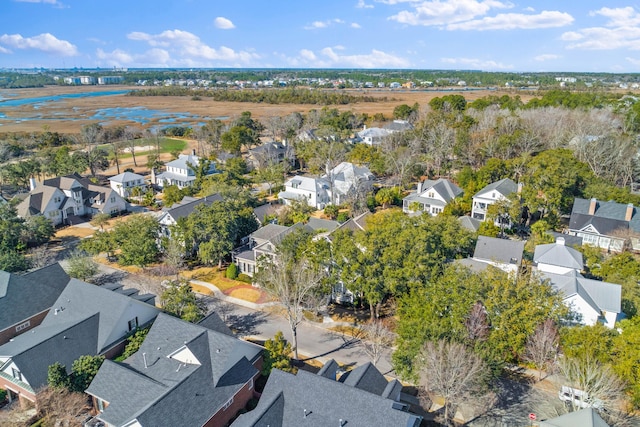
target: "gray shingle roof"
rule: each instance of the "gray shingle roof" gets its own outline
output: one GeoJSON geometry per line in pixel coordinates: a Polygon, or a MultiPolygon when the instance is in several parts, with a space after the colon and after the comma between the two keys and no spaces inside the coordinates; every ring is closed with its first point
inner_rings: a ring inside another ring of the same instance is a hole
{"type": "Polygon", "coordinates": [[[393,427],[418,426],[421,420],[419,416],[393,408],[394,401],[366,391],[317,375],[301,370],[295,375],[273,369],[257,407],[252,411],[242,415],[231,425],[235,427],[264,427],[268,426],[293,427],[323,427],[337,425],[341,418],[348,427],[395,426],[393,427]]]}
{"type": "Polygon", "coordinates": [[[120,426],[134,419],[144,426],[177,425],[186,427],[203,425],[238,391],[258,372],[251,364],[261,354],[261,348],[222,332],[209,329],[203,325],[220,325],[210,317],[203,324],[195,325],[161,313],[154,323],[138,352],[120,364],[110,363],[101,368],[86,392],[110,403],[99,418],[115,426],[120,426]]]}
{"type": "Polygon", "coordinates": [[[481,260],[492,261],[508,264],[514,264],[521,265],[525,242],[484,236],[479,236],[475,249],[473,258],[481,260]]]}
{"type": "Polygon", "coordinates": [[[120,183],[129,182],[133,181],[140,180],[144,183],[144,176],[135,173],[129,172],[124,172],[109,178],[109,181],[120,183]]]}
{"type": "Polygon", "coordinates": [[[493,191],[497,191],[505,197],[512,193],[517,191],[518,186],[512,179],[506,178],[501,180],[497,181],[486,186],[473,196],[476,197],[489,192],[493,191]]]}
{"type": "Polygon", "coordinates": [[[609,427],[609,425],[602,419],[594,408],[587,408],[562,415],[558,417],[540,422],[540,427],[574,427],[578,426],[583,427],[609,427]]]}
{"type": "Polygon", "coordinates": [[[462,216],[458,218],[458,219],[462,227],[468,230],[473,232],[477,232],[479,229],[481,222],[481,221],[471,217],[467,216],[462,216]]]}
{"type": "Polygon", "coordinates": [[[56,300],[60,295],[70,279],[63,269],[57,263],[20,276],[0,271],[0,331],[51,308],[56,300]]]}
{"type": "Polygon", "coordinates": [[[340,381],[346,385],[360,389],[381,396],[384,392],[388,384],[388,382],[380,372],[376,369],[374,365],[368,362],[363,365],[359,366],[341,377],[340,381]]]}
{"type": "Polygon", "coordinates": [[[557,242],[549,244],[539,245],[535,246],[533,261],[539,264],[545,264],[555,266],[582,270],[584,266],[582,253],[570,247],[565,246],[564,241],[559,238],[557,242]]]}
{"type": "Polygon", "coordinates": [[[577,272],[573,271],[563,275],[544,272],[541,274],[543,278],[549,279],[552,286],[566,298],[572,297],[577,294],[595,310],[599,312],[604,311],[612,313],[621,313],[621,286],[616,284],[595,280],[585,278],[577,272]]]}
{"type": "Polygon", "coordinates": [[[589,211],[591,200],[576,198],[573,205],[569,228],[573,230],[579,230],[591,224],[597,229],[600,234],[609,234],[615,230],[620,229],[625,230],[629,228],[636,232],[640,232],[640,216],[636,207],[633,207],[631,221],[625,219],[628,205],[611,201],[605,202],[596,200],[596,205],[594,214],[590,216],[589,211]]]}
{"type": "Polygon", "coordinates": [[[333,220],[323,219],[311,217],[308,221],[306,225],[315,231],[322,230],[328,231],[332,231],[339,227],[340,223],[333,220]]]}
{"type": "Polygon", "coordinates": [[[181,218],[188,216],[196,210],[197,206],[203,205],[204,206],[209,206],[215,202],[224,199],[217,193],[203,198],[195,199],[189,199],[180,203],[175,204],[170,207],[162,209],[176,221],[181,218]]]}
{"type": "Polygon", "coordinates": [[[284,226],[275,224],[268,224],[260,228],[252,233],[251,236],[252,238],[257,239],[269,241],[270,240],[279,234],[287,230],[289,227],[284,226]]]}

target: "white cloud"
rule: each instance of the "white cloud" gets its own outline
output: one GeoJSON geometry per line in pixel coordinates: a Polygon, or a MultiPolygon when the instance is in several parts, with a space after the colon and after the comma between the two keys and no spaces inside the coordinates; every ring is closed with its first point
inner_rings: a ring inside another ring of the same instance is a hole
{"type": "Polygon", "coordinates": [[[9,49],[3,48],[5,47],[0,46],[0,53],[7,54],[12,53],[9,49]]]}
{"type": "Polygon", "coordinates": [[[67,8],[69,7],[62,3],[57,0],[13,0],[17,2],[30,3],[37,3],[48,4],[52,5],[57,8],[67,8]]]}
{"type": "Polygon", "coordinates": [[[225,29],[225,30],[229,29],[233,29],[236,27],[235,26],[232,21],[226,18],[222,17],[216,17],[214,21],[214,24],[216,28],[221,29],[225,29]]]}
{"type": "Polygon", "coordinates": [[[282,59],[287,61],[289,65],[294,66],[318,68],[345,67],[370,68],[405,68],[411,65],[407,59],[388,53],[379,50],[373,49],[370,53],[350,55],[339,53],[346,49],[342,46],[336,46],[334,47],[326,47],[317,52],[306,49],[302,49],[297,57],[287,57],[282,59]]]}
{"type": "Polygon", "coordinates": [[[590,12],[590,16],[595,17],[601,16],[607,19],[603,26],[599,27],[589,27],[570,32],[566,32],[561,35],[561,40],[566,41],[568,49],[596,50],[613,50],[617,49],[640,50],[640,14],[633,7],[615,8],[604,7],[590,12]]]}
{"type": "Polygon", "coordinates": [[[303,27],[306,30],[310,30],[321,29],[326,28],[334,24],[343,24],[347,23],[343,20],[338,18],[333,18],[335,19],[331,19],[323,21],[315,21],[303,27]]]}
{"type": "Polygon", "coordinates": [[[131,54],[120,49],[116,49],[111,52],[106,52],[99,48],[96,50],[96,57],[99,61],[101,66],[117,67],[137,65],[135,66],[162,67],[174,65],[171,60],[170,54],[166,50],[157,48],[150,49],[141,54],[131,54]]]}
{"type": "Polygon", "coordinates": [[[200,38],[194,34],[186,31],[177,30],[167,30],[158,34],[150,34],[142,32],[133,32],[127,35],[128,39],[147,42],[150,46],[162,48],[171,55],[172,60],[176,65],[193,66],[211,66],[216,64],[213,61],[221,61],[235,65],[245,65],[253,63],[260,56],[252,52],[246,51],[237,51],[225,46],[214,48],[207,45],[200,38]]]}
{"type": "Polygon", "coordinates": [[[367,9],[374,8],[374,5],[365,3],[365,0],[358,0],[358,3],[356,4],[356,8],[367,9]]]}
{"type": "Polygon", "coordinates": [[[535,55],[534,60],[542,62],[545,61],[557,59],[562,58],[558,55],[554,54],[542,54],[537,56],[536,57],[535,55]]]}
{"type": "Polygon", "coordinates": [[[640,59],[633,58],[629,57],[625,57],[626,60],[636,66],[640,66],[640,59]]]}
{"type": "Polygon", "coordinates": [[[14,34],[10,35],[6,34],[0,36],[0,45],[4,45],[5,49],[10,48],[28,50],[37,50],[42,52],[54,54],[62,56],[74,56],[78,54],[77,47],[68,41],[58,39],[50,33],[44,33],[37,36],[26,38],[19,34],[14,34]]]}
{"type": "MultiPolygon", "coordinates": [[[[407,25],[439,26],[468,21],[487,14],[490,11],[494,9],[505,9],[512,8],[513,4],[509,2],[503,2],[495,0],[428,0],[419,2],[410,1],[413,10],[404,10],[388,18],[407,25]]],[[[402,0],[388,0],[384,2],[392,5],[403,1],[402,0]]]]}
{"type": "Polygon", "coordinates": [[[566,13],[555,11],[542,11],[541,13],[534,15],[521,14],[515,13],[499,14],[493,17],[485,17],[481,19],[447,25],[446,30],[476,30],[480,31],[487,30],[503,30],[526,29],[535,29],[560,27],[569,25],[575,20],[572,16],[566,13]]]}
{"type": "Polygon", "coordinates": [[[484,70],[499,70],[510,69],[514,67],[511,65],[507,65],[491,60],[484,60],[472,58],[441,58],[441,62],[447,64],[462,65],[466,66],[470,68],[484,70]]]}
{"type": "Polygon", "coordinates": [[[535,12],[535,9],[534,8],[529,6],[529,7],[524,8],[525,11],[530,12],[535,12]]]}
{"type": "Polygon", "coordinates": [[[362,28],[361,25],[355,22],[354,22],[350,24],[350,27],[355,29],[359,29],[362,28]]]}

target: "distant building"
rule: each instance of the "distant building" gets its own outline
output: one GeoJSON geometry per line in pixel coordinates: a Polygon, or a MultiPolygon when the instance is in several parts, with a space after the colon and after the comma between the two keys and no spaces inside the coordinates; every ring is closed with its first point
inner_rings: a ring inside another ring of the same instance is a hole
{"type": "Polygon", "coordinates": [[[98,84],[101,85],[120,84],[124,81],[124,77],[120,76],[100,76],[102,77],[98,77],[98,84]]]}

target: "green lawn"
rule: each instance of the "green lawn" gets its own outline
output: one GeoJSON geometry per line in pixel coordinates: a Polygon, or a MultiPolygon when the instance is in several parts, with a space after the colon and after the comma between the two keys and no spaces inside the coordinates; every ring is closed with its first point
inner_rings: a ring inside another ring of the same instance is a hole
{"type": "MultiPolygon", "coordinates": [[[[183,151],[187,146],[187,142],[183,140],[164,137],[160,139],[160,153],[170,153],[176,151],[183,151]]],[[[145,155],[151,152],[155,151],[156,142],[155,138],[141,138],[134,141],[137,147],[151,146],[155,149],[148,151],[136,151],[136,155],[145,155]]],[[[112,144],[104,144],[99,147],[105,149],[112,155],[112,144]]],[[[119,158],[127,158],[132,157],[131,153],[121,153],[119,158]]]]}

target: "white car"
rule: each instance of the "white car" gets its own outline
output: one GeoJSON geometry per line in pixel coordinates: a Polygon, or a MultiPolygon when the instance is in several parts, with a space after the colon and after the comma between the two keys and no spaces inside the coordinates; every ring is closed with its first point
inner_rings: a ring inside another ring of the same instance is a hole
{"type": "Polygon", "coordinates": [[[559,397],[561,401],[567,402],[573,405],[582,409],[592,407],[596,409],[603,409],[603,403],[600,399],[590,398],[587,393],[581,390],[566,386],[562,386],[559,392],[559,397]]]}

